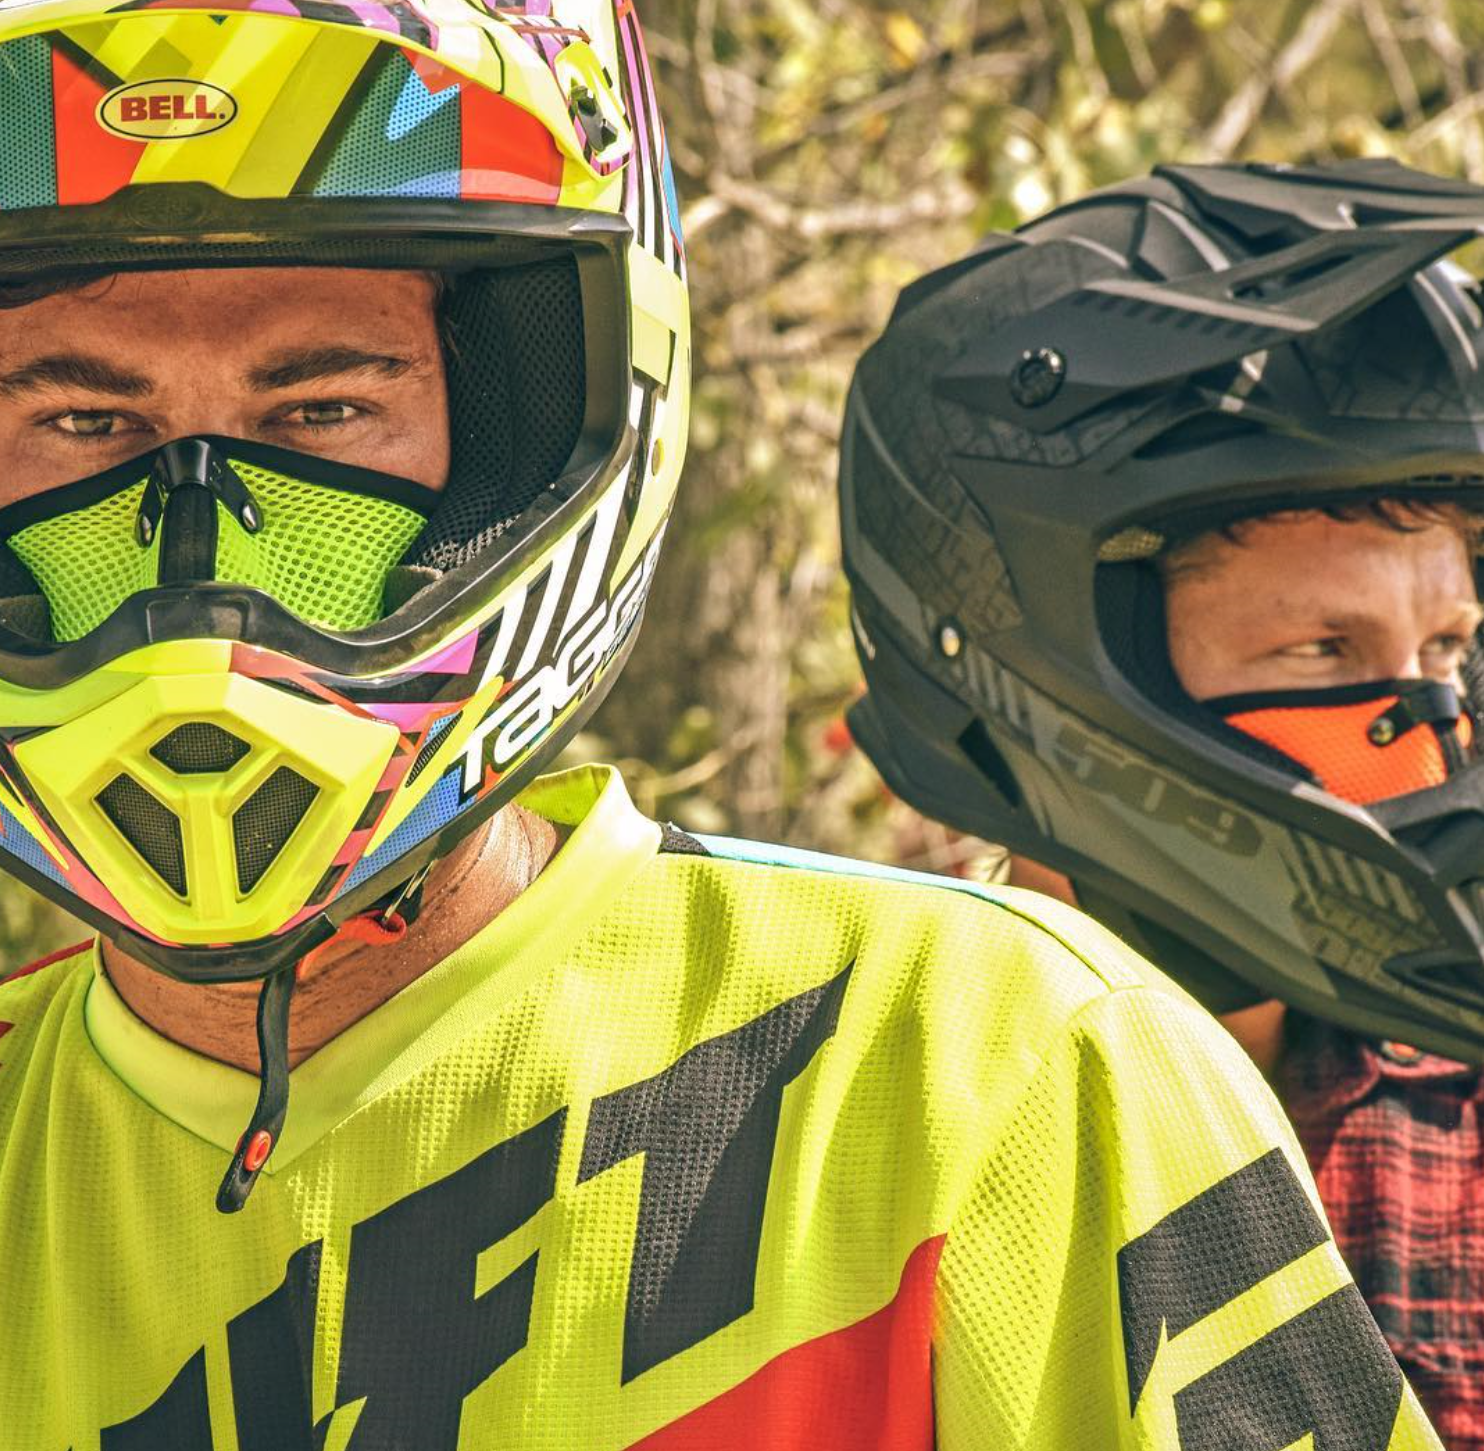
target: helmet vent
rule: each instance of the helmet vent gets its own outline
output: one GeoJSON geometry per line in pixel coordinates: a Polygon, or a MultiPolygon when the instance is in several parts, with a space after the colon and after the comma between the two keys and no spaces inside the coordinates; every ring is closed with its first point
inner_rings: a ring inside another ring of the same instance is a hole
{"type": "Polygon", "coordinates": [[[1173,456],[1238,440],[1253,439],[1269,432],[1260,422],[1244,415],[1224,414],[1203,414],[1184,419],[1134,449],[1133,457],[1140,460],[1151,460],[1173,456]]]}
{"type": "Polygon", "coordinates": [[[277,858],[320,792],[317,786],[289,767],[279,766],[248,798],[232,819],[239,890],[245,893],[251,892],[277,858]]]}
{"type": "Polygon", "coordinates": [[[251,751],[248,744],[220,727],[209,722],[188,722],[177,727],[151,747],[150,754],[176,774],[210,774],[227,772],[251,751]]]}
{"type": "Polygon", "coordinates": [[[187,891],[183,838],[180,823],[175,814],[130,776],[121,773],[98,794],[95,802],[128,843],[161,879],[178,895],[184,897],[187,891]]]}

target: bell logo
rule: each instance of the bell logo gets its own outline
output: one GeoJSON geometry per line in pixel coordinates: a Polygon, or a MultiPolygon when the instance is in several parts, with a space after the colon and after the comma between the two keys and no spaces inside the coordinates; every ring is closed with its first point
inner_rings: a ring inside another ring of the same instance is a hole
{"type": "Polygon", "coordinates": [[[225,127],[236,117],[238,107],[234,98],[225,90],[205,82],[182,79],[164,79],[127,84],[107,93],[97,105],[97,123],[114,134],[145,141],[176,141],[207,135],[225,127]]]}

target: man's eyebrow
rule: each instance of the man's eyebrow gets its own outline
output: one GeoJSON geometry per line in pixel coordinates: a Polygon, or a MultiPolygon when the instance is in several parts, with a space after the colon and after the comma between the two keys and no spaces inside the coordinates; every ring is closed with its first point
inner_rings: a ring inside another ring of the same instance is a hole
{"type": "Polygon", "coordinates": [[[133,398],[146,396],[153,391],[153,382],[145,375],[130,371],[103,358],[91,354],[67,353],[34,359],[0,376],[0,396],[9,397],[50,388],[71,388],[104,394],[133,398]]]}
{"type": "Polygon", "coordinates": [[[327,378],[362,372],[374,372],[390,378],[401,377],[413,367],[413,361],[405,357],[371,352],[345,346],[324,347],[286,350],[278,353],[248,371],[246,381],[254,391],[273,391],[327,378]]]}
{"type": "MultiPolygon", "coordinates": [[[[1321,622],[1322,628],[1338,635],[1357,627],[1372,624],[1384,612],[1358,609],[1353,611],[1326,611],[1321,622]]],[[[1456,603],[1459,619],[1469,621],[1467,628],[1474,631],[1484,620],[1484,605],[1475,600],[1459,599],[1456,603]]]]}

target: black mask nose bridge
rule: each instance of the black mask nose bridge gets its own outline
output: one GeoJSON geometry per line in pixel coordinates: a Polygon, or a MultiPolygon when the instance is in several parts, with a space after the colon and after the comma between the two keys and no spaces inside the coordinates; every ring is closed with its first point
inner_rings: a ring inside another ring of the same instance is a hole
{"type": "Polygon", "coordinates": [[[249,535],[260,530],[262,519],[260,507],[229,461],[207,439],[179,439],[162,447],[157,454],[139,506],[135,536],[145,549],[159,536],[159,586],[213,581],[216,576],[219,521],[218,502],[223,505],[249,535]]]}

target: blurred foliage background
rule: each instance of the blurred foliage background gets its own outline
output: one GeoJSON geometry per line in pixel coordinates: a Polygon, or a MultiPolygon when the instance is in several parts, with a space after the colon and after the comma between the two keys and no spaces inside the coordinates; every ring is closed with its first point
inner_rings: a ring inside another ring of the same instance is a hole
{"type": "Polygon", "coordinates": [[[858,688],[835,524],[836,437],[853,361],[881,328],[903,283],[965,252],[988,230],[1011,228],[1051,206],[1164,161],[1321,160],[1379,154],[1484,183],[1484,5],[1477,0],[918,0],[648,0],[641,4],[675,160],[690,260],[696,340],[696,410],[682,495],[637,651],[583,750],[621,760],[643,807],[689,828],[784,839],[797,845],[976,875],[994,868],[985,844],[957,839],[888,800],[841,727],[842,711],[858,688]]]}
{"type": "MultiPolygon", "coordinates": [[[[1380,153],[1484,183],[1484,5],[1478,0],[919,0],[640,0],[675,160],[691,265],[697,369],[693,432],[685,483],[643,634],[622,681],[572,756],[618,760],[644,809],[693,829],[752,835],[939,870],[983,874],[996,860],[985,844],[957,839],[888,799],[843,730],[843,710],[858,688],[838,556],[834,500],[836,434],[853,360],[882,326],[902,284],[962,253],[988,230],[1010,228],[1052,205],[1165,160],[1318,160],[1380,153]]],[[[0,886],[0,972],[79,934],[78,927],[13,882],[0,886]]]]}

